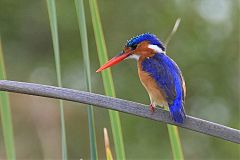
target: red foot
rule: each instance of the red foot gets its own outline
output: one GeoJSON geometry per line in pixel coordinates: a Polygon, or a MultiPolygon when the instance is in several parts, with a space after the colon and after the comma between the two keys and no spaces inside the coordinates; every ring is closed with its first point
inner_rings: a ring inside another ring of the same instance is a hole
{"type": "Polygon", "coordinates": [[[154,104],[151,103],[149,106],[150,111],[153,113],[155,111],[155,107],[154,104]]]}

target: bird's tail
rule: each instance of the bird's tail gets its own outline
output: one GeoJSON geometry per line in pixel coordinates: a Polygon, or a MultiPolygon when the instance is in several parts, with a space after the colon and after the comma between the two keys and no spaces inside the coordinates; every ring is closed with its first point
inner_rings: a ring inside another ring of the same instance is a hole
{"type": "Polygon", "coordinates": [[[183,123],[186,117],[184,109],[183,103],[174,103],[168,108],[170,108],[170,112],[172,117],[175,122],[179,123],[183,123]]]}

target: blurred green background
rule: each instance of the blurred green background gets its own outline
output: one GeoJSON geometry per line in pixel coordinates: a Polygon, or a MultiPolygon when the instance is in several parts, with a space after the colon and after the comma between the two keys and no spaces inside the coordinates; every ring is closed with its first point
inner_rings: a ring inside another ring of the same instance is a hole
{"type": "MultiPolygon", "coordinates": [[[[156,34],[162,41],[166,39],[178,17],[182,19],[179,29],[169,44],[167,54],[177,62],[181,69],[185,78],[187,87],[186,108],[187,114],[239,129],[240,125],[239,114],[239,57],[239,0],[174,0],[168,1],[164,0],[152,1],[143,0],[133,1],[124,0],[120,1],[105,0],[98,2],[108,51],[109,58],[121,51],[127,40],[140,33],[149,32],[156,34]]],[[[51,36],[46,1],[34,1],[28,0],[16,1],[0,0],[0,31],[8,79],[52,85],[57,85],[51,36]]],[[[61,158],[60,125],[60,115],[57,100],[17,94],[10,94],[17,156],[18,159],[57,159],[61,158]]],[[[121,119],[127,159],[172,159],[170,144],[165,124],[121,113],[121,119]]],[[[81,45],[74,1],[66,1],[58,0],[57,5],[57,10],[62,68],[63,87],[84,90],[86,85],[84,80],[81,45]]],[[[239,159],[239,145],[212,137],[180,128],[180,135],[184,151],[185,159],[239,159]]],[[[87,111],[85,105],[64,101],[67,136],[68,153],[70,159],[89,158],[89,149],[87,117],[87,111]]],[[[138,77],[135,60],[127,60],[112,68],[117,97],[146,104],[149,104],[149,98],[138,77]]],[[[84,1],[87,19],[87,25],[91,60],[92,80],[93,91],[100,94],[104,93],[100,74],[94,73],[99,66],[88,1],[84,1]]],[[[112,141],[108,112],[104,109],[95,108],[95,113],[98,149],[100,159],[105,159],[103,136],[103,128],[107,127],[112,141]]],[[[0,131],[0,159],[4,159],[5,155],[2,133],[0,131]]],[[[114,152],[113,143],[111,147],[114,152]]]]}

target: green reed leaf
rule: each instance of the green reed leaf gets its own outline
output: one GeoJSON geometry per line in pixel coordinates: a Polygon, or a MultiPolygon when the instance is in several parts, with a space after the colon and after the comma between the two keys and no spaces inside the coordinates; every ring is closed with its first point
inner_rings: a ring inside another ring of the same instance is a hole
{"type": "MultiPolygon", "coordinates": [[[[100,17],[96,0],[89,0],[90,8],[95,37],[96,42],[97,46],[98,54],[100,65],[103,65],[108,59],[107,55],[107,51],[103,33],[102,28],[100,17]]],[[[122,160],[126,159],[125,157],[125,153],[121,126],[119,114],[117,111],[113,111],[109,110],[110,119],[111,123],[112,130],[114,143],[115,148],[116,156],[117,159],[122,160]]],[[[111,73],[109,68],[104,71],[100,73],[102,74],[102,75],[105,92],[106,95],[110,96],[115,97],[115,91],[111,73]]]]}
{"type": "MultiPolygon", "coordinates": [[[[83,61],[84,65],[85,78],[87,86],[87,91],[90,91],[90,93],[92,89],[91,84],[91,80],[90,61],[89,54],[88,41],[87,32],[85,15],[84,6],[83,0],[75,0],[75,3],[77,14],[79,26],[80,34],[81,39],[82,47],[84,62],[83,61]]],[[[88,122],[90,137],[90,147],[91,159],[95,159],[94,160],[98,159],[97,146],[95,129],[94,114],[93,106],[89,106],[88,109],[88,122]]]]}
{"type": "MultiPolygon", "coordinates": [[[[61,87],[62,87],[61,73],[60,60],[59,42],[58,33],[57,23],[56,8],[55,0],[47,0],[47,4],[49,15],[50,25],[52,36],[54,53],[56,70],[57,74],[57,78],[58,86],[61,87]]],[[[59,101],[60,107],[61,126],[61,132],[62,150],[62,159],[66,160],[67,158],[67,150],[66,137],[66,133],[64,115],[64,110],[63,101],[61,100],[59,101]]]]}
{"type": "MultiPolygon", "coordinates": [[[[3,135],[6,152],[7,159],[15,160],[16,158],[14,143],[14,138],[12,122],[11,113],[10,102],[9,97],[7,92],[0,92],[0,108],[2,125],[3,135]]],[[[4,61],[3,52],[1,41],[1,37],[0,40],[0,78],[1,80],[6,79],[6,74],[4,61]]]]}

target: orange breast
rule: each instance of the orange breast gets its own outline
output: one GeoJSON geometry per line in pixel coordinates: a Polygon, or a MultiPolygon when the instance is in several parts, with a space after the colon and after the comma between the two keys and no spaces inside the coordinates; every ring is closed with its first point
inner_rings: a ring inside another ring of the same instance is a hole
{"type": "Polygon", "coordinates": [[[147,72],[143,71],[142,70],[141,61],[142,63],[143,58],[140,58],[138,61],[138,72],[140,80],[143,85],[147,91],[151,100],[151,102],[156,104],[160,106],[168,106],[167,101],[165,99],[164,93],[157,85],[155,81],[147,72]]]}

